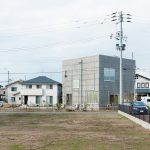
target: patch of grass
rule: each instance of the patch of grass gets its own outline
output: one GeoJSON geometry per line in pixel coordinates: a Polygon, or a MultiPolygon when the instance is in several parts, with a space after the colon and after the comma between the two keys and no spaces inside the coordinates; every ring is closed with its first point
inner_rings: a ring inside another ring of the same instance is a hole
{"type": "Polygon", "coordinates": [[[24,146],[23,145],[13,144],[14,145],[10,145],[9,150],[26,150],[24,146]]]}
{"type": "Polygon", "coordinates": [[[15,150],[30,150],[28,149],[37,150],[35,149],[42,150],[123,150],[148,150],[150,146],[150,131],[144,129],[138,125],[129,120],[124,117],[122,117],[115,112],[105,112],[93,113],[73,113],[45,114],[26,114],[8,115],[10,114],[1,115],[0,136],[0,147],[4,147],[4,149],[15,150]]]}

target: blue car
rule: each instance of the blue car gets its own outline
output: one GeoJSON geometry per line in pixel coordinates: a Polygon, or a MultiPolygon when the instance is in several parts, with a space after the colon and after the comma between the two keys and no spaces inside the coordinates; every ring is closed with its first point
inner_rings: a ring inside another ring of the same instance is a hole
{"type": "Polygon", "coordinates": [[[148,108],[143,102],[139,101],[134,101],[136,102],[131,102],[131,108],[130,106],[131,110],[130,108],[130,113],[134,115],[138,115],[142,114],[143,115],[147,115],[148,113],[148,108]]]}

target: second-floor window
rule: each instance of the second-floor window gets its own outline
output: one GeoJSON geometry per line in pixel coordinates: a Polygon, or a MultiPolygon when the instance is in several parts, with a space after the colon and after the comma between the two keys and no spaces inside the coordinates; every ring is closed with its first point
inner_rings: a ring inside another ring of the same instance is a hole
{"type": "Polygon", "coordinates": [[[41,89],[42,87],[42,85],[36,85],[37,90],[38,89],[41,89]]]}
{"type": "Polygon", "coordinates": [[[32,89],[32,85],[26,85],[27,90],[28,89],[32,89]]]}
{"type": "Polygon", "coordinates": [[[137,88],[140,88],[140,84],[141,85],[138,81],[137,86],[137,88]]]}
{"type": "Polygon", "coordinates": [[[115,69],[111,68],[104,68],[104,81],[115,81],[115,69]]]}
{"type": "Polygon", "coordinates": [[[53,85],[52,84],[50,85],[46,85],[46,88],[49,89],[53,89],[53,85]]]}
{"type": "Polygon", "coordinates": [[[145,88],[145,83],[141,83],[141,88],[145,88]]]}
{"type": "Polygon", "coordinates": [[[147,81],[145,84],[145,88],[149,88],[149,83],[147,81]]]}
{"type": "Polygon", "coordinates": [[[143,83],[138,82],[137,84],[137,88],[149,88],[149,82],[143,83]]]}
{"type": "Polygon", "coordinates": [[[17,91],[17,87],[11,87],[11,91],[17,91]]]}

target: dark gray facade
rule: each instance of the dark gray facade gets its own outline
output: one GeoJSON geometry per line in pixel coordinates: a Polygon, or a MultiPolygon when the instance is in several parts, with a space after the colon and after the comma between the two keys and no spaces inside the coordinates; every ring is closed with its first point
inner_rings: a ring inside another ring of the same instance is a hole
{"type": "MultiPolygon", "coordinates": [[[[117,104],[119,101],[120,77],[120,58],[107,56],[100,55],[99,58],[99,62],[100,68],[99,77],[99,90],[100,104],[117,104]],[[112,81],[108,81],[104,79],[104,68],[108,68],[116,70],[115,71],[115,79],[112,81]]],[[[123,81],[123,98],[125,99],[129,99],[133,96],[134,92],[135,73],[135,61],[133,60],[127,59],[123,59],[122,67],[123,81]]]]}
{"type": "MultiPolygon", "coordinates": [[[[114,57],[101,55],[97,55],[95,56],[85,57],[76,59],[68,60],[63,61],[63,103],[67,105],[72,105],[76,104],[83,105],[90,105],[94,107],[101,105],[112,104],[118,104],[119,98],[119,86],[120,60],[118,57],[114,57]]],[[[134,60],[127,59],[123,59],[123,95],[124,99],[128,99],[134,92],[135,62],[134,60]]]]}

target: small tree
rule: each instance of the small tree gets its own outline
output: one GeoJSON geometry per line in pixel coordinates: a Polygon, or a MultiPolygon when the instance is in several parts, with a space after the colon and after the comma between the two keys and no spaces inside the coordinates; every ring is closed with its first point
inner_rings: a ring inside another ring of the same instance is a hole
{"type": "Polygon", "coordinates": [[[57,110],[60,110],[62,105],[60,104],[62,103],[58,103],[56,104],[57,110]]]}

